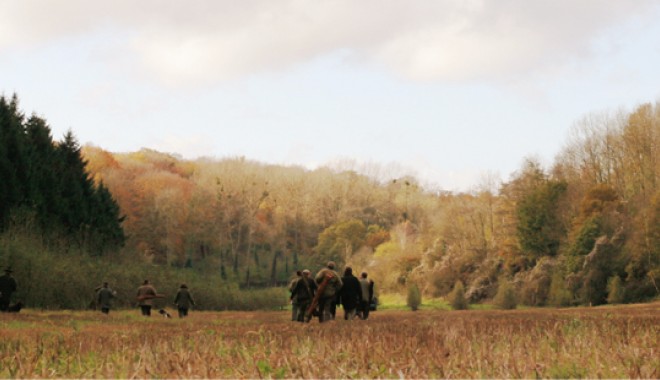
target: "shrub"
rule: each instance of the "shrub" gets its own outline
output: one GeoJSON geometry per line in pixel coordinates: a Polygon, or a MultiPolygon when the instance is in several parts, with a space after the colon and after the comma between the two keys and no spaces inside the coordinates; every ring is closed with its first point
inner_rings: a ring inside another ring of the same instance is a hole
{"type": "Polygon", "coordinates": [[[408,289],[407,300],[407,306],[409,306],[410,307],[412,311],[416,311],[419,307],[421,304],[422,299],[420,290],[416,284],[411,284],[408,289]]]}
{"type": "Polygon", "coordinates": [[[517,308],[517,302],[514,288],[511,284],[507,279],[502,278],[499,282],[498,290],[493,302],[496,308],[508,310],[517,308]]]}
{"type": "Polygon", "coordinates": [[[608,280],[607,287],[608,292],[607,301],[610,304],[619,304],[624,302],[624,290],[622,282],[620,276],[613,276],[608,280]]]}
{"type": "Polygon", "coordinates": [[[135,291],[144,279],[149,279],[155,286],[158,292],[166,296],[155,300],[155,306],[159,308],[172,307],[172,301],[180,284],[187,283],[196,301],[198,310],[273,310],[286,306],[288,298],[287,290],[282,287],[244,290],[239,288],[237,283],[223,280],[219,274],[213,275],[191,269],[180,269],[168,266],[157,266],[133,261],[125,262],[104,257],[93,257],[80,253],[63,254],[45,245],[38,239],[31,236],[5,232],[0,235],[0,266],[12,266],[18,285],[18,290],[12,297],[13,301],[21,300],[28,308],[47,309],[70,309],[79,310],[94,306],[96,297],[95,290],[102,282],[107,281],[112,289],[117,291],[117,296],[113,301],[113,309],[135,308],[135,291]]]}
{"type": "Polygon", "coordinates": [[[455,283],[454,288],[448,296],[448,301],[454,310],[464,310],[468,309],[468,304],[467,300],[465,296],[465,289],[463,284],[460,280],[455,283]]]}
{"type": "Polygon", "coordinates": [[[552,306],[558,307],[562,307],[571,305],[573,298],[573,296],[567,285],[565,280],[563,277],[561,272],[557,271],[552,276],[548,299],[548,304],[552,306]]]}

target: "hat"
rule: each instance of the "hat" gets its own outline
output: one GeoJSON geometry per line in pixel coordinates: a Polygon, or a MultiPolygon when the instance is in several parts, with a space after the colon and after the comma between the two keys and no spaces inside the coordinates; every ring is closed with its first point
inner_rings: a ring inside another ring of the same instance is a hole
{"type": "Polygon", "coordinates": [[[310,270],[306,269],[301,272],[304,274],[310,274],[311,272],[310,270]]]}

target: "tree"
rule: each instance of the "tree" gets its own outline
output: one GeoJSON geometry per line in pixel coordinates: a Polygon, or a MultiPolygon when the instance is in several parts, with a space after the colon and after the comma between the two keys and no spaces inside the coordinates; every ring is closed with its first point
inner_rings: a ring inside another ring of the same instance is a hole
{"type": "Polygon", "coordinates": [[[25,200],[27,182],[28,164],[25,148],[25,139],[23,122],[24,116],[18,111],[18,99],[15,94],[8,103],[4,96],[0,97],[0,179],[0,229],[6,226],[7,219],[9,218],[11,209],[24,204],[25,200]]]}
{"type": "Polygon", "coordinates": [[[607,304],[618,304],[623,303],[625,298],[623,285],[620,276],[614,276],[608,279],[607,288],[608,292],[607,299],[607,304]]]}
{"type": "Polygon", "coordinates": [[[417,311],[422,301],[421,293],[418,286],[413,283],[408,287],[407,300],[407,304],[411,309],[413,311],[417,311]]]}
{"type": "Polygon", "coordinates": [[[448,296],[448,300],[451,307],[455,310],[464,310],[468,309],[468,304],[467,300],[465,296],[465,289],[463,284],[461,281],[457,281],[454,286],[453,290],[451,292],[448,296]]]}
{"type": "Polygon", "coordinates": [[[541,257],[546,256],[554,256],[558,253],[560,245],[565,234],[565,230],[559,215],[559,200],[566,190],[567,186],[565,182],[549,180],[541,184],[523,197],[517,209],[518,221],[517,234],[523,251],[528,254],[533,263],[541,257]]]}
{"type": "Polygon", "coordinates": [[[553,274],[551,279],[551,283],[548,296],[548,305],[558,307],[563,307],[571,305],[574,297],[568,287],[565,279],[561,272],[557,271],[553,274]]]}
{"type": "Polygon", "coordinates": [[[353,253],[365,243],[365,239],[367,235],[367,229],[363,222],[359,220],[352,219],[347,221],[337,223],[325,229],[319,236],[316,252],[323,261],[333,260],[339,263],[348,263],[353,253]]]}
{"type": "Polygon", "coordinates": [[[505,278],[501,278],[499,282],[497,293],[493,300],[493,304],[499,309],[509,310],[510,309],[514,309],[517,307],[517,303],[515,291],[513,287],[509,281],[505,278]]]}
{"type": "Polygon", "coordinates": [[[71,130],[65,135],[63,141],[56,144],[52,139],[50,129],[44,119],[32,115],[27,121],[18,110],[18,101],[15,95],[9,103],[0,96],[0,184],[0,231],[7,227],[6,222],[10,216],[15,220],[21,219],[25,222],[37,221],[37,225],[30,225],[29,232],[35,234],[40,233],[42,239],[54,242],[63,242],[67,247],[74,243],[81,248],[88,249],[93,247],[116,248],[123,244],[124,237],[117,205],[104,187],[97,188],[86,170],[86,163],[82,157],[79,145],[71,130]]]}
{"type": "Polygon", "coordinates": [[[28,121],[26,125],[26,155],[28,163],[28,170],[27,175],[28,179],[26,193],[30,201],[30,205],[36,214],[42,231],[46,232],[57,224],[58,206],[59,198],[57,193],[60,185],[58,173],[55,169],[57,164],[56,149],[52,138],[50,129],[43,119],[33,116],[28,121]]]}

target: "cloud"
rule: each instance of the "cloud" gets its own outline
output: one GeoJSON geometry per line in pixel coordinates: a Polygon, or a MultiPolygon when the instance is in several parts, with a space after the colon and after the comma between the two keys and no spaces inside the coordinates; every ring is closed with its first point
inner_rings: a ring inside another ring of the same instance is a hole
{"type": "Polygon", "coordinates": [[[350,60],[387,67],[405,78],[422,81],[447,81],[500,80],[552,66],[565,64],[572,59],[588,57],[592,43],[610,28],[629,21],[634,17],[651,17],[658,8],[654,1],[608,2],[606,7],[600,0],[564,0],[542,1],[510,0],[493,1],[481,0],[440,1],[348,0],[320,1],[286,0],[281,1],[259,0],[229,1],[201,0],[193,2],[149,0],[138,1],[120,0],[105,2],[81,0],[8,0],[0,4],[0,50],[42,44],[60,38],[93,33],[109,28],[126,32],[126,44],[144,71],[157,81],[175,86],[206,84],[266,71],[286,69],[341,50],[350,60]]]}

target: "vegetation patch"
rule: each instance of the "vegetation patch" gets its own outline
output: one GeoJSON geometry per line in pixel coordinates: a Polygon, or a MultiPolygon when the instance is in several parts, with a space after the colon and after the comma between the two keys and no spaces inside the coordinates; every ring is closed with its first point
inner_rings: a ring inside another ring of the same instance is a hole
{"type": "Polygon", "coordinates": [[[105,315],[89,312],[40,312],[32,310],[19,314],[0,314],[3,338],[0,344],[0,378],[374,378],[586,378],[658,378],[660,374],[660,359],[657,354],[657,343],[660,338],[660,303],[588,308],[442,312],[421,309],[417,311],[375,311],[367,321],[357,320],[302,324],[290,321],[289,312],[194,312],[186,319],[140,318],[141,323],[135,323],[136,311],[122,311],[105,315]]]}

